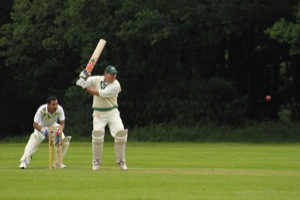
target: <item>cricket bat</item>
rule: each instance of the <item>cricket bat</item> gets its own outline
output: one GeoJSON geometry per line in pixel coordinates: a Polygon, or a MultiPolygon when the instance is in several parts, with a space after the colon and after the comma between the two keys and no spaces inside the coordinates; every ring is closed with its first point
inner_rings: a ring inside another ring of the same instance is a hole
{"type": "Polygon", "coordinates": [[[103,50],[106,43],[106,41],[104,39],[100,39],[97,46],[92,55],[85,69],[88,73],[91,73],[95,65],[103,50]]]}

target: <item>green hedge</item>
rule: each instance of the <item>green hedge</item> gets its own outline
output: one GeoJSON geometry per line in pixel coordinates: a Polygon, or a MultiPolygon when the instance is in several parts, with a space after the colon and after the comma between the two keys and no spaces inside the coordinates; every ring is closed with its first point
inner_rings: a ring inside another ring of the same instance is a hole
{"type": "Polygon", "coordinates": [[[300,142],[300,123],[269,122],[264,122],[260,123],[254,122],[248,122],[246,126],[242,128],[234,128],[227,126],[216,126],[213,124],[198,124],[192,127],[180,127],[175,124],[161,124],[155,125],[155,124],[145,127],[140,128],[136,127],[129,131],[129,139],[132,140],[142,141],[157,142],[167,141],[172,142],[300,142]]]}
{"type": "MultiPolygon", "coordinates": [[[[228,126],[217,126],[212,123],[210,124],[197,124],[194,126],[186,127],[182,127],[175,124],[152,124],[148,126],[129,128],[129,134],[128,139],[129,141],[152,142],[252,142],[256,143],[265,142],[300,142],[300,123],[275,122],[269,121],[260,123],[254,122],[249,122],[242,128],[235,128],[228,126]]],[[[77,134],[66,134],[68,135],[72,135],[72,141],[91,141],[91,131],[87,131],[85,135],[77,134]]],[[[19,137],[7,137],[1,140],[1,142],[24,142],[28,140],[29,135],[25,136],[19,137]]],[[[106,129],[105,141],[113,141],[108,128],[106,129]]]]}

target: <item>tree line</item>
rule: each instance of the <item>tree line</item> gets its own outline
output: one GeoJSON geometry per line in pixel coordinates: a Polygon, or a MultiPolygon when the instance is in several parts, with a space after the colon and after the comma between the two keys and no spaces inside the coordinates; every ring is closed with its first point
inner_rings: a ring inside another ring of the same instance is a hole
{"type": "Polygon", "coordinates": [[[286,119],[296,122],[300,117],[300,98],[298,90],[300,84],[299,51],[300,33],[299,35],[300,5],[296,0],[279,1],[257,0],[190,0],[158,1],[120,0],[116,1],[94,0],[62,0],[42,1],[20,0],[3,0],[0,4],[0,50],[1,94],[2,100],[1,107],[2,138],[11,135],[24,135],[32,131],[32,120],[38,106],[44,103],[47,97],[52,94],[57,96],[67,115],[67,129],[79,135],[89,135],[92,128],[92,98],[75,85],[79,73],[84,68],[100,38],[104,38],[108,42],[92,74],[102,74],[106,65],[115,65],[119,72],[118,79],[123,87],[119,99],[119,108],[126,127],[141,127],[153,124],[168,124],[172,123],[182,126],[193,126],[200,123],[212,123],[216,126],[225,124],[234,127],[244,126],[246,121],[258,121],[286,119]],[[273,96],[270,102],[265,101],[266,94],[273,96]]]}

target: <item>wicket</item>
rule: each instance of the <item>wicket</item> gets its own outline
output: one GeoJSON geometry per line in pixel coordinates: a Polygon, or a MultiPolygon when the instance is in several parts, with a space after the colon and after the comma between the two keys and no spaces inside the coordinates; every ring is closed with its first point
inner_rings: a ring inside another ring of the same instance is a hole
{"type": "Polygon", "coordinates": [[[49,127],[48,128],[49,133],[48,135],[48,139],[49,145],[48,149],[49,153],[49,169],[52,169],[52,165],[54,162],[54,169],[57,169],[57,167],[62,168],[62,133],[60,130],[60,126],[51,126],[49,127]],[[59,152],[59,158],[57,158],[57,149],[59,152]],[[59,163],[59,166],[57,166],[57,163],[59,163]],[[59,142],[58,140],[59,138],[59,142]],[[52,148],[53,147],[55,148],[52,148]]]}

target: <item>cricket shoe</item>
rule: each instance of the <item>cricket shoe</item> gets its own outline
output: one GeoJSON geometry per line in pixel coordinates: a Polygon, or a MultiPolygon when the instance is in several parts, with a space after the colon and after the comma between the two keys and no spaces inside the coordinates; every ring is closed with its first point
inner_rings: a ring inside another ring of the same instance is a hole
{"type": "Polygon", "coordinates": [[[118,164],[122,172],[123,171],[127,171],[127,167],[124,161],[120,161],[118,164]]]}
{"type": "Polygon", "coordinates": [[[20,169],[26,169],[27,164],[26,160],[22,160],[20,165],[19,166],[20,169]]]}
{"type": "MultiPolygon", "coordinates": [[[[66,165],[62,163],[61,165],[61,169],[62,168],[64,169],[68,167],[66,165]]],[[[58,163],[56,163],[56,167],[59,168],[60,168],[60,164],[58,163]]],[[[54,168],[55,167],[54,164],[54,162],[52,167],[54,168]]]]}
{"type": "Polygon", "coordinates": [[[92,166],[93,164],[92,169],[92,170],[96,171],[99,170],[100,166],[100,164],[98,160],[94,161],[93,160],[92,166]]]}

